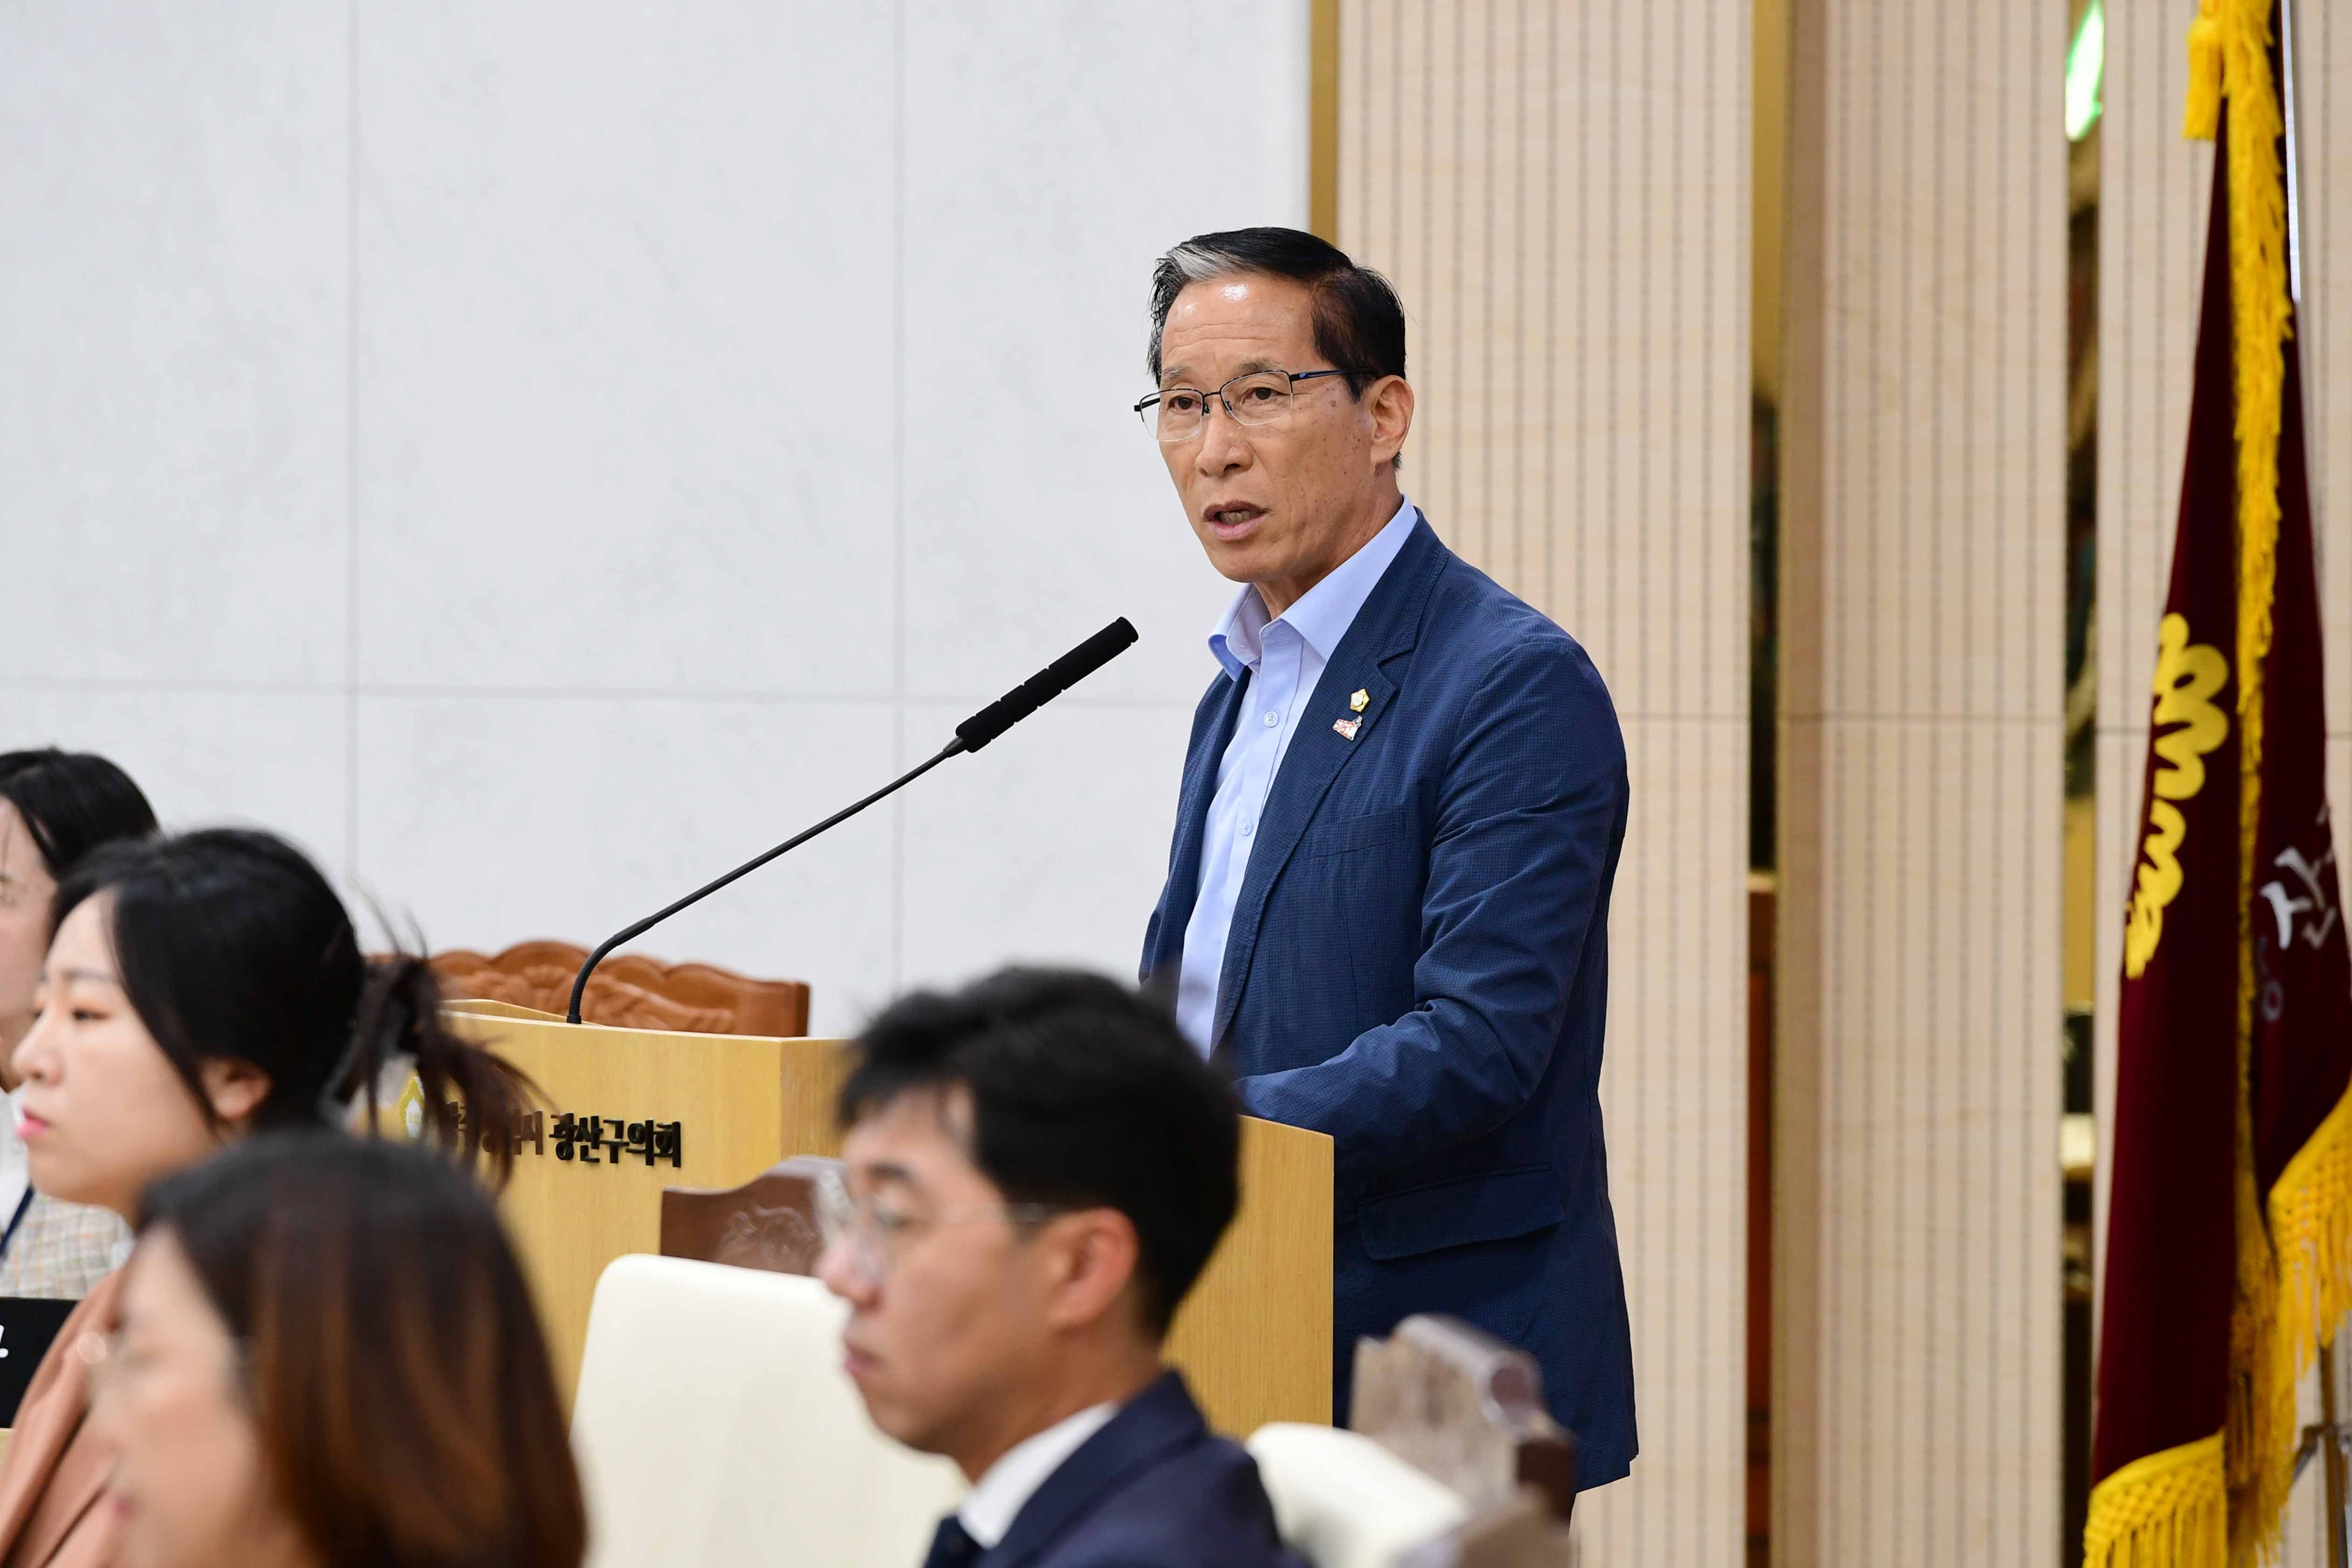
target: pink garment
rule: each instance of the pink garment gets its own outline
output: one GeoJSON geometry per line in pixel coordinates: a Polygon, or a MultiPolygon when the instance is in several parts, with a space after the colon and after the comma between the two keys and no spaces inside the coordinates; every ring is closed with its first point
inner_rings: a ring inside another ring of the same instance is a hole
{"type": "Polygon", "coordinates": [[[119,1270],[102,1278],[65,1322],[26,1390],[0,1469],[0,1568],[114,1568],[121,1559],[121,1528],[112,1511],[97,1505],[116,1456],[86,1427],[89,1367],[75,1349],[85,1334],[109,1335],[118,1326],[123,1275],[119,1270]]]}

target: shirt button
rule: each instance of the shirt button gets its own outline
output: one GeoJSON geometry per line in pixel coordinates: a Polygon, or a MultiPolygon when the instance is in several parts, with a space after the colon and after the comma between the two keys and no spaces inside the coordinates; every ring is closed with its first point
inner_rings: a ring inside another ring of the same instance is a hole
{"type": "Polygon", "coordinates": [[[1268,727],[1274,727],[1279,725],[1279,718],[1276,713],[1269,711],[1263,716],[1263,724],[1268,727]]]}
{"type": "Polygon", "coordinates": [[[1242,837],[1246,838],[1253,834],[1255,825],[1254,821],[1244,821],[1241,825],[1239,830],[1242,837]]]}

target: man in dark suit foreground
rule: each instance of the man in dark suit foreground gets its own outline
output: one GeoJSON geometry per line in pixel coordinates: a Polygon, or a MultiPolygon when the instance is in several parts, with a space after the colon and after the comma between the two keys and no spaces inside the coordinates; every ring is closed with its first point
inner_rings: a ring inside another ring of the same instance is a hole
{"type": "Polygon", "coordinates": [[[1158,389],[1138,405],[1208,560],[1237,591],[1208,643],[1216,669],[1192,724],[1166,884],[1146,937],[1143,973],[1175,985],[1179,1021],[1197,1046],[1231,1068],[1245,1110],[1335,1139],[1335,1389],[1344,1419],[1354,1343],[1417,1312],[1454,1313],[1536,1355],[1553,1414],[1580,1438],[1580,1488],[1622,1478],[1636,1450],[1633,1369],[1598,1092],[1606,1012],[1607,915],[1629,807],[1624,748],[1610,697],[1590,657],[1567,632],[1450,551],[1399,487],[1398,464],[1413,416],[1402,308],[1388,283],[1312,235],[1268,227],[1195,236],[1163,256],[1154,277],[1149,367],[1158,389]]]}
{"type": "Polygon", "coordinates": [[[974,1485],[959,1511],[941,1522],[925,1568],[1291,1568],[1254,1462],[1240,1447],[1210,1434],[1180,1375],[1160,1364],[1160,1348],[1173,1314],[1236,1211],[1239,1128],[1233,1090],[1190,1049],[1167,1013],[1099,976],[1015,969],[952,994],[915,993],[871,1023],[840,1100],[846,1177],[822,1189],[827,1244],[818,1273],[852,1308],[844,1336],[846,1367],[877,1427],[910,1448],[951,1458],[974,1485]]]}

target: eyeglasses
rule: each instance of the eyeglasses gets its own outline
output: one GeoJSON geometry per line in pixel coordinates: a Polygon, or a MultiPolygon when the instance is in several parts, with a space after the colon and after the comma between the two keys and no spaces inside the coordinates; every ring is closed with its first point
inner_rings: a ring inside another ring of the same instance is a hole
{"type": "Polygon", "coordinates": [[[1307,372],[1263,371],[1236,376],[1211,393],[1187,387],[1167,388],[1143,399],[1134,408],[1147,430],[1152,432],[1162,444],[1175,444],[1189,440],[1202,430],[1212,401],[1220,402],[1237,424],[1259,427],[1286,423],[1294,407],[1296,384],[1321,378],[1373,373],[1360,371],[1322,370],[1307,372]]]}
{"type": "Polygon", "coordinates": [[[839,1171],[826,1170],[815,1181],[818,1226],[826,1249],[844,1245],[853,1264],[869,1283],[879,1286],[887,1278],[907,1241],[925,1229],[940,1226],[1002,1219],[1019,1225],[1037,1225],[1069,1210],[1056,1205],[1016,1203],[961,1207],[922,1217],[911,1216],[879,1199],[852,1195],[839,1171]]]}

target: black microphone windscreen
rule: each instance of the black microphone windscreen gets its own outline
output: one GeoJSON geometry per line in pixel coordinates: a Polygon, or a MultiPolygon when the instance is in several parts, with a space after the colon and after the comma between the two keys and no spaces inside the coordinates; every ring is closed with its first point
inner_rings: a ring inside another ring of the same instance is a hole
{"type": "Polygon", "coordinates": [[[1097,670],[1139,640],[1137,631],[1126,618],[1121,617],[959,726],[954,733],[968,752],[976,752],[1056,695],[1097,670]]]}

